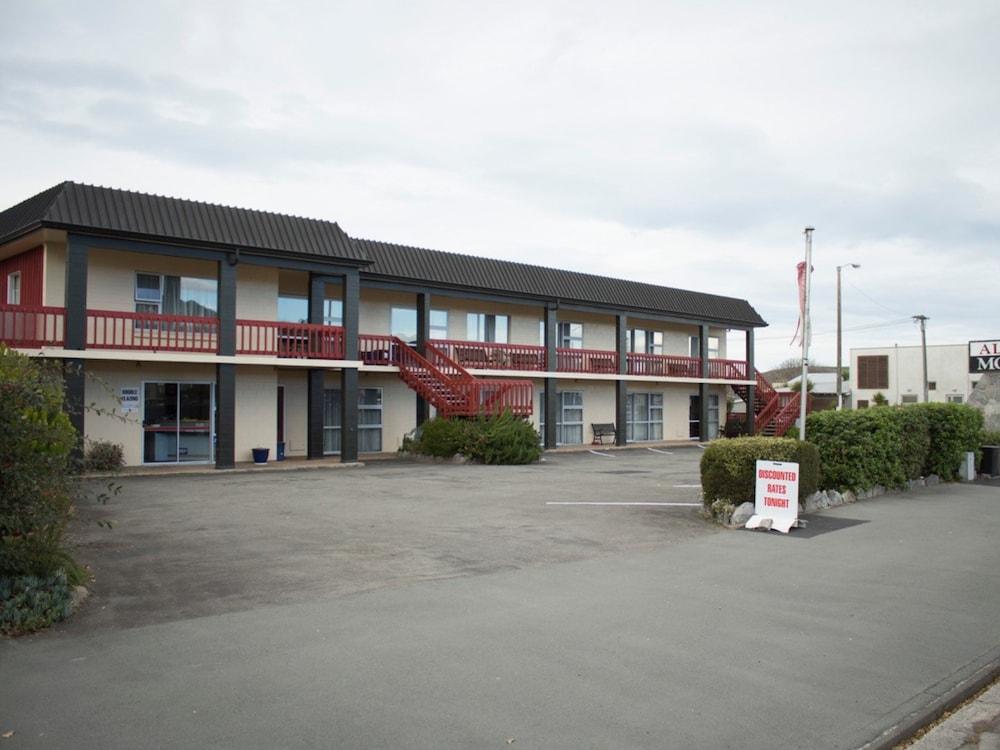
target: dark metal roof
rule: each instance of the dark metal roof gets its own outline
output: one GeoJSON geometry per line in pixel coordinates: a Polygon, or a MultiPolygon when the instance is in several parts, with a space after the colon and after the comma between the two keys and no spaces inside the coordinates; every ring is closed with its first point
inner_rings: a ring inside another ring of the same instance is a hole
{"type": "Polygon", "coordinates": [[[393,280],[443,285],[447,287],[485,292],[499,292],[565,302],[653,313],[683,318],[743,326],[759,327],[768,325],[746,300],[527,264],[405,246],[370,240],[354,239],[373,264],[363,269],[363,275],[393,280]]]}
{"type": "Polygon", "coordinates": [[[363,252],[334,222],[285,215],[82,184],[66,181],[0,213],[0,243],[41,227],[48,227],[152,239],[282,252],[321,258],[366,262],[363,252]]]}
{"type": "Polygon", "coordinates": [[[366,240],[352,239],[334,222],[224,206],[77,183],[65,181],[0,213],[0,245],[38,228],[46,227],[169,242],[192,243],[353,262],[363,266],[363,275],[392,281],[442,286],[459,290],[488,292],[623,310],[640,314],[645,312],[699,321],[755,327],[768,325],[745,300],[551,268],[366,240]]]}

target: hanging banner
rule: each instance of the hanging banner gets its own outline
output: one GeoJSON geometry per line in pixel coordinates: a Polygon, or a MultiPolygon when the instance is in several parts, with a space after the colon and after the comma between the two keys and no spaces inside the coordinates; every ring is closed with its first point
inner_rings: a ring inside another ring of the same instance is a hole
{"type": "Polygon", "coordinates": [[[746,528],[759,528],[763,519],[770,519],[770,528],[787,534],[789,529],[797,524],[798,504],[799,463],[781,462],[757,460],[756,468],[755,514],[746,522],[746,528]]]}
{"type": "Polygon", "coordinates": [[[801,345],[802,341],[801,337],[804,326],[805,312],[806,278],[806,262],[798,262],[796,267],[797,271],[797,279],[799,302],[799,308],[800,314],[791,343],[801,345]]]}

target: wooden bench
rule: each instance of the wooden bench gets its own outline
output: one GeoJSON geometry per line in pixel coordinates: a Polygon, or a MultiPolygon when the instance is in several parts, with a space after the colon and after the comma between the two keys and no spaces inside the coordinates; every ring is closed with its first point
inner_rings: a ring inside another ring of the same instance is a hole
{"type": "Polygon", "coordinates": [[[593,434],[593,440],[592,444],[597,444],[604,445],[604,438],[609,436],[616,440],[617,434],[617,430],[614,423],[592,423],[591,426],[593,434]]]}

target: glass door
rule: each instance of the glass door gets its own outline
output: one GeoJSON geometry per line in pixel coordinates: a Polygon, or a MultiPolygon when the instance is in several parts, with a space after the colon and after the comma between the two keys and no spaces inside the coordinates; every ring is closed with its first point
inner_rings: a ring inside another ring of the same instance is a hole
{"type": "Polygon", "coordinates": [[[211,462],[213,457],[213,400],[212,383],[201,383],[152,382],[144,384],[143,439],[143,463],[211,462]]]}

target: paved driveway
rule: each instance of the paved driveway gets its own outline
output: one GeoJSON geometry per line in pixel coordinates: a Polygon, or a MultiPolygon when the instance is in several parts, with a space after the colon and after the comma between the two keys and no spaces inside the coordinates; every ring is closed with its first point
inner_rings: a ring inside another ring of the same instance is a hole
{"type": "Polygon", "coordinates": [[[556,502],[700,502],[698,466],[702,450],[694,445],[680,448],[550,454],[543,463],[522,468],[381,461],[357,468],[203,476],[140,477],[123,480],[122,496],[105,508],[83,507],[74,535],[80,557],[97,571],[91,604],[66,628],[98,629],[133,626],[248,609],[267,604],[291,603],[433,579],[475,575],[651,548],[718,531],[701,519],[695,507],[551,505],[556,502]],[[116,527],[110,532],[92,522],[99,518],[113,519],[116,527]]]}
{"type": "Polygon", "coordinates": [[[834,509],[790,535],[715,530],[700,521],[693,508],[545,505],[549,502],[694,501],[692,475],[699,453],[557,456],[547,465],[520,469],[383,465],[361,470],[129,481],[125,498],[108,512],[121,522],[111,534],[84,526],[79,538],[98,571],[97,593],[81,617],[38,636],[0,642],[0,732],[15,731],[13,748],[628,748],[856,748],[872,740],[1000,658],[1000,489],[984,486],[939,486],[834,509]]]}

